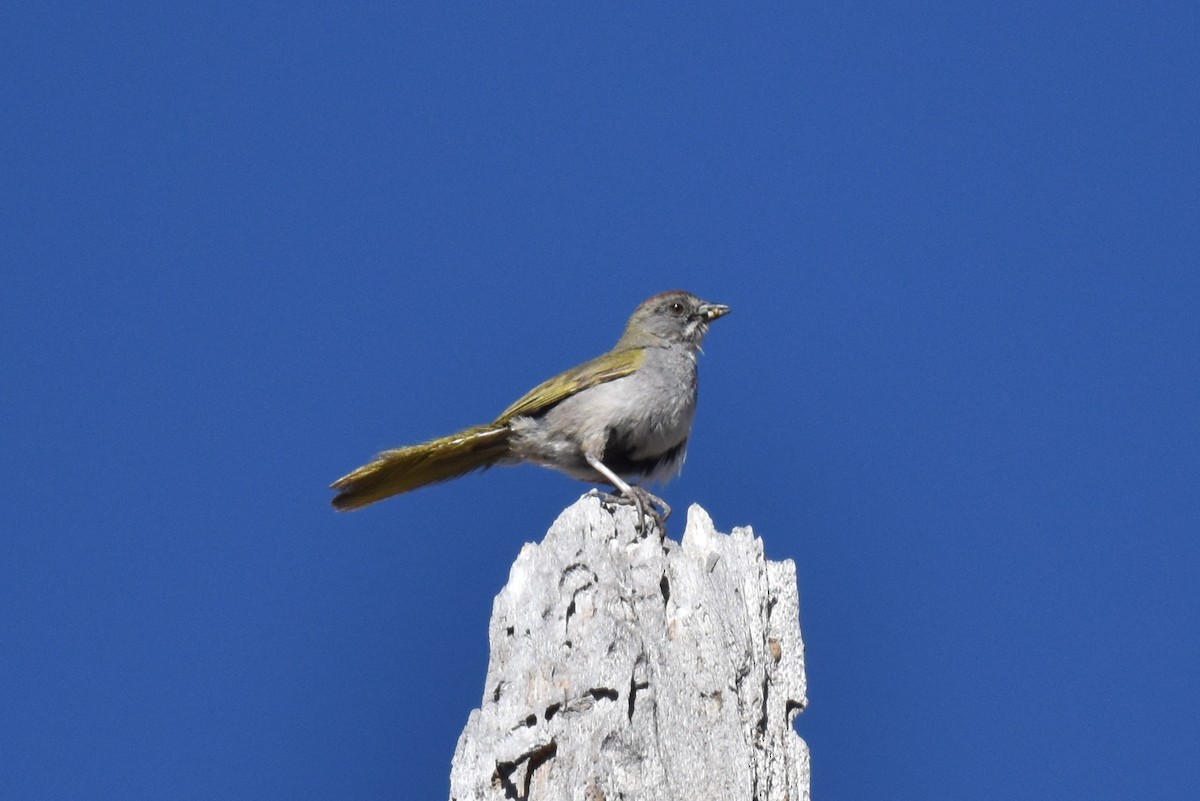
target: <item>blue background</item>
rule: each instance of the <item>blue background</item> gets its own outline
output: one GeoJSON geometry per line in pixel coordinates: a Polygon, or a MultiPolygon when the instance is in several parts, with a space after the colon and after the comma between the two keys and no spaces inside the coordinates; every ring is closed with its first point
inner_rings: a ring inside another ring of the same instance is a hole
{"type": "Polygon", "coordinates": [[[700,501],[723,529],[752,524],[772,557],[798,563],[812,703],[795,725],[812,747],[816,799],[1193,798],[1200,781],[1200,596],[1200,12],[1194,2],[675,4],[237,4],[9,3],[0,14],[0,215],[0,461],[3,501],[0,567],[0,798],[445,798],[455,739],[483,692],[489,607],[517,553],[588,487],[539,468],[498,469],[342,516],[329,510],[327,483],[378,451],[488,420],[536,382],[609,348],[640,299],[679,286],[735,309],[708,336],[697,425],[685,472],[664,494],[678,510],[700,501]]]}

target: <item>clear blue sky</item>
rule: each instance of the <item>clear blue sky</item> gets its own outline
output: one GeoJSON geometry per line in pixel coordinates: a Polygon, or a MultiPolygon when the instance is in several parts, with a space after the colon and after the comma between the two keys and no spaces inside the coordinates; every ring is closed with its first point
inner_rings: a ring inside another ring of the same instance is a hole
{"type": "Polygon", "coordinates": [[[709,334],[694,441],[683,476],[663,492],[679,511],[699,501],[722,528],[752,524],[772,557],[798,562],[812,704],[795,726],[812,746],[816,799],[1193,799],[1200,779],[1200,12],[1195,2],[658,4],[81,4],[10,3],[0,15],[0,265],[0,520],[0,797],[7,799],[212,799],[445,798],[455,738],[483,694],[488,613],[515,555],[588,487],[538,468],[498,469],[343,516],[329,510],[327,483],[376,452],[488,420],[536,382],[608,348],[643,297],[679,286],[734,308],[709,334]]]}

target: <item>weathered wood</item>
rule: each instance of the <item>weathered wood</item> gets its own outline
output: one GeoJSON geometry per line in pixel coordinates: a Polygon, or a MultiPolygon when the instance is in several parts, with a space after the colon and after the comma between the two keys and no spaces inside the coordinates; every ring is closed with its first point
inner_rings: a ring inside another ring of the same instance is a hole
{"type": "Polygon", "coordinates": [[[808,801],[810,754],[790,723],[806,703],[806,684],[794,563],[766,561],[761,542],[747,527],[720,534],[703,508],[691,506],[682,543],[636,532],[636,514],[629,507],[610,508],[587,496],[563,512],[540,544],[526,544],[511,569],[509,581],[495,600],[490,629],[491,654],[482,706],[471,713],[453,758],[451,801],[506,799],[594,801],[667,801],[717,799],[724,801],[808,801]]]}

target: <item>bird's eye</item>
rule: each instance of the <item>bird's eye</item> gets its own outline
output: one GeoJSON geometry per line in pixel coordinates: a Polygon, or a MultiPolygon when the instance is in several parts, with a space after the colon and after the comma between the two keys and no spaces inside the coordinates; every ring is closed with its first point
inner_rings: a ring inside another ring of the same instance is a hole
{"type": "Polygon", "coordinates": [[[678,301],[674,301],[669,307],[672,314],[679,315],[683,314],[685,309],[684,304],[678,301]]]}

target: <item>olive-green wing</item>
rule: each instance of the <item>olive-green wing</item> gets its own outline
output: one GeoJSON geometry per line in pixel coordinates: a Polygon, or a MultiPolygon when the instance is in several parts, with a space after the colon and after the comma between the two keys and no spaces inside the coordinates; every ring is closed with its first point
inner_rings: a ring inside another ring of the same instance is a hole
{"type": "Polygon", "coordinates": [[[515,402],[497,418],[496,423],[504,423],[515,417],[535,414],[551,407],[579,391],[629,375],[637,371],[644,361],[645,353],[643,348],[630,348],[607,353],[550,379],[531,390],[515,402]]]}

